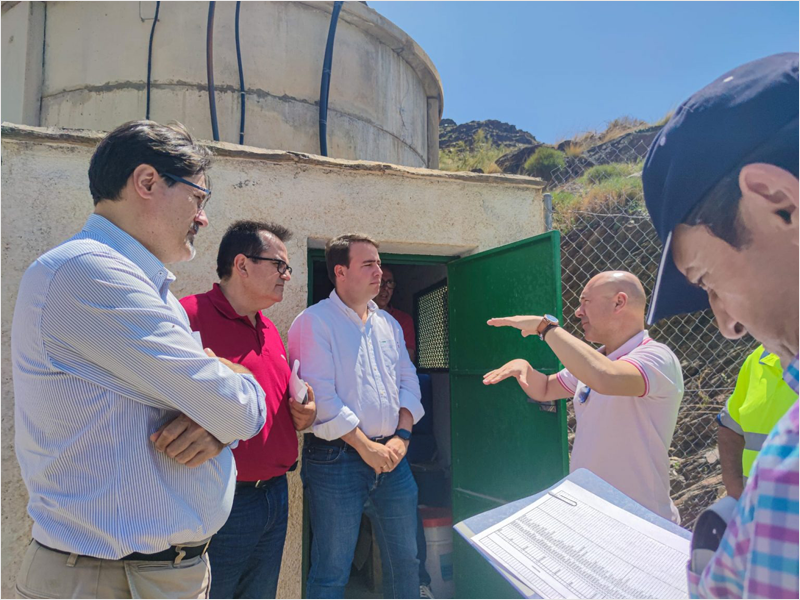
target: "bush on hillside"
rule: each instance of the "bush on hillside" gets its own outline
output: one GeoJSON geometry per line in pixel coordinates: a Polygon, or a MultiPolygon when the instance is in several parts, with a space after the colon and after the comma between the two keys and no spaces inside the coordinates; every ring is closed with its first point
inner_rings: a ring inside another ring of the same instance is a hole
{"type": "Polygon", "coordinates": [[[538,148],[530,158],[526,162],[524,166],[524,171],[528,175],[541,178],[550,181],[554,171],[563,168],[565,164],[564,154],[554,148],[542,146],[538,148]]]}
{"type": "Polygon", "coordinates": [[[588,169],[578,180],[582,185],[594,185],[606,181],[610,179],[627,177],[641,172],[642,168],[642,162],[636,163],[614,163],[603,165],[597,165],[588,169]]]}
{"type": "Polygon", "coordinates": [[[623,176],[611,177],[596,185],[589,187],[582,196],[581,203],[584,210],[595,210],[599,207],[607,207],[617,205],[625,206],[634,203],[641,203],[643,196],[642,181],[640,177],[623,176]]]}

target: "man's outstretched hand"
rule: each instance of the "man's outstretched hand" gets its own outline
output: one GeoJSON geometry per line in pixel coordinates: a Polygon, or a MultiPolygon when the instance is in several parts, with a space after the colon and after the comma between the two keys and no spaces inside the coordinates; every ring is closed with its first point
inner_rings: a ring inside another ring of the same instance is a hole
{"type": "Polygon", "coordinates": [[[510,316],[512,317],[492,318],[487,321],[488,325],[496,327],[512,327],[521,330],[523,337],[537,334],[538,329],[543,319],[543,316],[510,316]]]}
{"type": "Polygon", "coordinates": [[[510,377],[514,377],[521,385],[528,386],[528,381],[527,376],[532,369],[531,365],[523,359],[516,359],[507,363],[501,367],[490,372],[484,375],[483,382],[486,386],[498,383],[510,377]]]}

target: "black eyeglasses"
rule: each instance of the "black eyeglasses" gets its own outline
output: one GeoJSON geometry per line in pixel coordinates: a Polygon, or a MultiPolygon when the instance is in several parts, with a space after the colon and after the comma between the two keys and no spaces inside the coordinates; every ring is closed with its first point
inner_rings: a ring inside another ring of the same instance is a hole
{"type": "Polygon", "coordinates": [[[268,258],[259,256],[245,255],[248,258],[255,260],[262,260],[272,262],[276,264],[277,271],[281,276],[287,273],[291,275],[293,271],[291,267],[285,262],[279,259],[268,258]]]}
{"type": "Polygon", "coordinates": [[[382,280],[380,284],[381,288],[385,287],[390,290],[395,289],[396,285],[396,281],[390,279],[388,280],[382,280]]]}
{"type": "Polygon", "coordinates": [[[166,172],[159,174],[163,177],[166,177],[174,181],[187,185],[203,192],[205,195],[198,205],[198,213],[203,211],[209,200],[211,195],[211,190],[198,185],[184,178],[166,172]]]}

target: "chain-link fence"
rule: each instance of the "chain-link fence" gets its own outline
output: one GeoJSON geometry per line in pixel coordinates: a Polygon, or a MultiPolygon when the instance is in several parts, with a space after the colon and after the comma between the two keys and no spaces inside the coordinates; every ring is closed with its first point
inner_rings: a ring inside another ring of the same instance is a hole
{"type": "MultiPolygon", "coordinates": [[[[644,207],[641,180],[641,163],[650,140],[634,137],[627,143],[621,142],[585,157],[567,157],[565,166],[552,173],[548,188],[553,197],[553,226],[561,232],[562,289],[565,327],[577,336],[582,337],[578,320],[574,318],[582,289],[593,275],[606,270],[627,270],[639,277],[649,297],[655,284],[662,245],[644,207]]],[[[669,346],[680,360],[684,375],[685,391],[671,448],[671,495],[681,513],[684,526],[692,527],[700,511],[724,493],[717,450],[717,427],[715,418],[734,387],[740,365],[756,344],[750,337],[736,342],[725,339],[716,328],[711,311],[665,319],[649,329],[650,337],[669,346]]],[[[569,414],[570,444],[575,432],[574,413],[569,414]]]]}

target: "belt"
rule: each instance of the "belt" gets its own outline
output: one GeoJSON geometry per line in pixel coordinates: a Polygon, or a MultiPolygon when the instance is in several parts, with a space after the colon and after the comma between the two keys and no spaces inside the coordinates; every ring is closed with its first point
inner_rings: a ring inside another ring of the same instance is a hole
{"type": "MultiPolygon", "coordinates": [[[[341,439],[327,440],[318,437],[311,433],[304,434],[304,446],[323,446],[350,449],[354,449],[341,439]]],[[[370,441],[382,444],[386,444],[393,436],[385,436],[374,438],[370,438],[370,441]]]]}
{"type": "MultiPolygon", "coordinates": [[[[186,545],[175,545],[157,553],[148,554],[136,552],[124,556],[117,560],[128,561],[174,562],[176,566],[184,559],[191,559],[206,553],[211,540],[210,539],[203,544],[190,546],[186,545]]],[[[80,555],[52,548],[37,541],[40,546],[54,552],[71,556],[74,554],[76,558],[84,557],[91,558],[98,558],[87,555],[80,555]]]]}
{"type": "Polygon", "coordinates": [[[236,488],[244,487],[249,488],[251,487],[256,489],[268,486],[273,484],[284,478],[285,478],[285,474],[270,478],[265,480],[249,481],[236,481],[236,488]]]}

